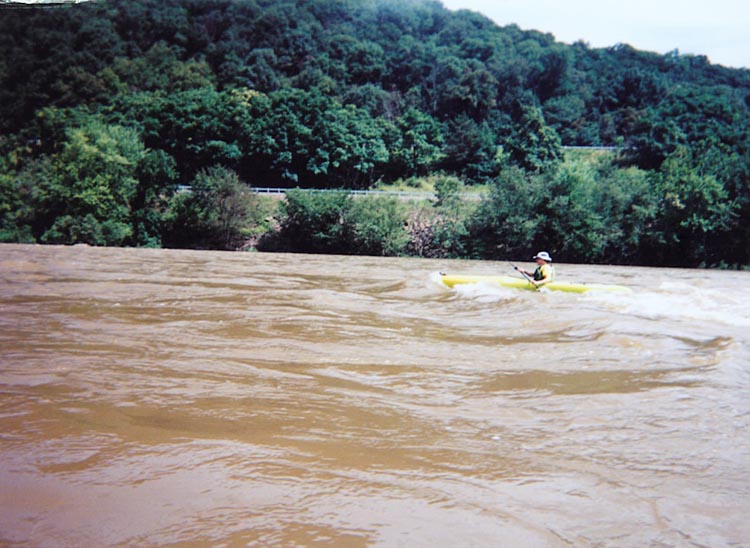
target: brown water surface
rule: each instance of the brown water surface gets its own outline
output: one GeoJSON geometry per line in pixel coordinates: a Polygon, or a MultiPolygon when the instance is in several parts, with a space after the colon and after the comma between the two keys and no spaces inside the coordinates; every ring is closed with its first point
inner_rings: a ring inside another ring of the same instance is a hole
{"type": "Polygon", "coordinates": [[[448,290],[435,282],[435,271],[512,274],[505,263],[104,248],[2,245],[0,255],[0,545],[61,546],[369,546],[390,547],[531,546],[537,547],[750,546],[750,290],[750,273],[557,265],[559,279],[624,284],[633,288],[633,294],[537,293],[477,285],[448,290]]]}

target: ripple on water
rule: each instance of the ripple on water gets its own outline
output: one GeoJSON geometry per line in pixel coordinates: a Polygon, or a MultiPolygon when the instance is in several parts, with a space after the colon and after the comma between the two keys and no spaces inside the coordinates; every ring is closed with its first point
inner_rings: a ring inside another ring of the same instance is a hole
{"type": "Polygon", "coordinates": [[[39,545],[149,545],[191,543],[211,545],[446,546],[506,544],[520,546],[624,546],[741,545],[750,535],[747,519],[750,481],[750,422],[747,317],[746,273],[559,265],[558,274],[574,279],[606,279],[634,287],[631,295],[576,295],[477,288],[449,292],[429,280],[434,271],[505,272],[506,263],[31,246],[0,246],[0,343],[4,351],[0,366],[0,543],[39,545]]]}

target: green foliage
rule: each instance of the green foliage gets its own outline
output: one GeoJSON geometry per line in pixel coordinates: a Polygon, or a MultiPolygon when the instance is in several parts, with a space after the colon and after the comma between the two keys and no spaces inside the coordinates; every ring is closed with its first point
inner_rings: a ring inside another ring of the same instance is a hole
{"type": "Polygon", "coordinates": [[[522,256],[530,249],[546,248],[566,262],[601,262],[624,263],[637,262],[643,240],[651,237],[656,216],[657,196],[650,192],[650,183],[646,174],[634,168],[618,171],[609,160],[596,165],[579,162],[565,163],[559,169],[539,174],[531,174],[518,168],[511,168],[504,171],[491,187],[489,195],[482,203],[472,221],[470,231],[473,252],[476,256],[499,259],[507,259],[522,256]]]}
{"type": "Polygon", "coordinates": [[[135,196],[131,202],[133,230],[132,243],[138,246],[147,247],[160,247],[162,235],[164,231],[164,213],[167,208],[169,197],[173,195],[176,189],[177,169],[174,159],[168,154],[161,150],[150,150],[144,156],[135,175],[139,181],[135,196]]]}
{"type": "Polygon", "coordinates": [[[283,206],[284,214],[280,235],[287,249],[300,252],[381,255],[401,255],[409,239],[405,229],[405,214],[403,206],[396,199],[377,197],[363,197],[353,198],[351,194],[339,191],[313,192],[296,189],[287,192],[283,206]]]}
{"type": "Polygon", "coordinates": [[[390,127],[383,121],[374,119],[365,111],[352,105],[343,105],[334,98],[326,95],[319,88],[309,91],[285,89],[265,96],[254,97],[250,102],[252,121],[246,146],[256,170],[263,174],[266,181],[287,185],[302,183],[306,185],[356,188],[369,186],[383,170],[389,156],[385,141],[386,130],[390,127]]]}
{"type": "MultiPolygon", "coordinates": [[[[605,251],[621,236],[622,231],[617,225],[622,217],[613,215],[614,209],[613,198],[608,191],[613,190],[599,178],[599,174],[585,165],[574,164],[562,166],[550,176],[546,188],[548,199],[539,213],[544,219],[542,234],[538,235],[535,243],[543,244],[544,238],[549,242],[546,246],[554,249],[557,254],[563,256],[568,260],[579,262],[590,262],[600,260],[605,255],[605,251]]],[[[620,248],[620,242],[616,242],[615,247],[620,248]]]]}
{"type": "Polygon", "coordinates": [[[716,252],[721,249],[720,241],[731,236],[730,229],[736,216],[737,204],[729,199],[728,193],[716,176],[703,170],[689,149],[680,147],[665,160],[657,184],[661,198],[657,232],[660,242],[666,244],[658,248],[659,263],[677,265],[683,264],[702,265],[716,265],[723,258],[716,252]]]}
{"type": "Polygon", "coordinates": [[[447,171],[458,174],[464,178],[483,183],[497,176],[501,168],[498,156],[498,137],[488,122],[478,123],[466,115],[462,115],[447,122],[447,128],[445,132],[445,158],[439,165],[447,171]]]}
{"type": "Polygon", "coordinates": [[[543,176],[528,174],[519,168],[512,167],[504,170],[501,174],[490,186],[489,194],[482,202],[472,219],[470,227],[472,252],[473,256],[495,259],[506,259],[519,256],[538,246],[539,238],[547,245],[544,229],[544,209],[547,202],[546,185],[543,176]]]}
{"type": "Polygon", "coordinates": [[[216,166],[199,172],[188,191],[178,193],[173,197],[166,220],[168,228],[165,238],[167,244],[174,247],[181,247],[185,246],[228,250],[240,248],[248,236],[248,226],[254,217],[252,211],[258,207],[258,199],[252,193],[249,187],[242,183],[236,173],[224,167],[216,166]]]}
{"type": "Polygon", "coordinates": [[[391,174],[397,176],[424,176],[445,157],[442,147],[443,139],[441,127],[432,117],[414,108],[410,108],[396,120],[398,132],[394,143],[390,144],[391,156],[391,174]]]}
{"type": "Polygon", "coordinates": [[[52,226],[42,235],[41,240],[44,243],[70,244],[77,243],[87,243],[93,245],[122,245],[131,234],[131,229],[127,224],[111,220],[101,220],[89,212],[84,215],[72,215],[66,214],[56,218],[52,226]]]}
{"type": "Polygon", "coordinates": [[[177,48],[160,41],[153,46],[142,56],[134,58],[120,57],[116,58],[110,70],[119,83],[128,87],[132,92],[145,91],[160,91],[172,92],[213,87],[215,81],[215,77],[209,65],[201,58],[189,59],[184,61],[179,59],[177,48]]]}
{"type": "Polygon", "coordinates": [[[0,242],[31,243],[35,241],[31,230],[30,219],[33,213],[26,204],[24,197],[26,191],[18,177],[13,176],[13,174],[0,172],[0,242]]]}
{"type": "Polygon", "coordinates": [[[319,192],[309,192],[299,189],[294,189],[287,192],[283,206],[284,216],[281,229],[281,236],[291,250],[312,253],[327,253],[346,252],[351,246],[351,228],[347,222],[347,215],[351,205],[351,195],[341,191],[319,192]]]}
{"type": "Polygon", "coordinates": [[[365,196],[353,200],[345,221],[351,226],[352,252],[367,255],[398,256],[402,254],[408,242],[408,235],[405,229],[406,216],[403,205],[394,198],[371,197],[365,196]]]}
{"type": "Polygon", "coordinates": [[[589,255],[584,262],[602,262],[610,264],[634,264],[643,263],[642,249],[653,236],[654,223],[658,215],[658,197],[652,181],[653,177],[651,173],[635,167],[622,169],[615,166],[611,159],[603,158],[594,166],[593,183],[597,187],[591,203],[601,220],[601,232],[602,244],[597,246],[600,255],[589,255]]]}
{"type": "MultiPolygon", "coordinates": [[[[704,56],[645,53],[625,45],[602,49],[556,43],[553,36],[512,26],[499,27],[476,12],[451,12],[434,1],[278,0],[115,0],[84,3],[59,10],[37,8],[3,11],[0,28],[0,238],[13,241],[79,242],[113,245],[236,245],[238,234],[219,236],[210,222],[189,215],[205,206],[184,195],[171,199],[177,183],[188,183],[207,168],[221,165],[252,185],[312,188],[363,188],[440,171],[469,185],[491,183],[492,191],[476,213],[439,202],[410,217],[409,226],[431,254],[493,256],[539,245],[567,254],[567,260],[598,260],[663,264],[750,264],[750,230],[743,221],[750,213],[750,71],[711,65],[704,56]],[[620,145],[616,161],[575,165],[563,160],[562,145],[620,145]],[[172,225],[180,208],[196,229],[178,238],[172,225]]],[[[373,236],[356,240],[355,226],[372,235],[383,229],[364,222],[354,205],[346,222],[331,225],[301,247],[331,251],[335,240],[348,252],[395,253],[399,245],[378,250],[373,236]]],[[[396,206],[384,206],[384,217],[399,219],[396,206]]]]}
{"type": "Polygon", "coordinates": [[[542,112],[538,108],[528,107],[521,107],[520,111],[516,116],[516,122],[512,135],[503,146],[513,162],[529,172],[540,172],[549,169],[561,160],[562,156],[560,139],[555,130],[545,124],[542,112]]]}
{"type": "Polygon", "coordinates": [[[135,124],[141,132],[147,147],[165,152],[175,160],[179,176],[183,181],[188,180],[201,169],[218,164],[235,169],[239,166],[242,156],[243,142],[249,129],[249,109],[241,93],[219,92],[209,87],[172,92],[167,95],[151,92],[134,93],[121,97],[108,117],[115,122],[135,124]]]}
{"type": "Polygon", "coordinates": [[[464,184],[461,180],[453,176],[444,176],[436,178],[435,187],[436,198],[434,205],[435,215],[431,223],[432,241],[435,250],[431,255],[436,256],[460,258],[465,256],[467,240],[469,234],[467,223],[469,209],[462,195],[464,184]]]}
{"type": "Polygon", "coordinates": [[[130,203],[136,192],[138,182],[135,176],[138,166],[146,152],[137,132],[128,128],[106,125],[93,118],[81,127],[71,128],[59,154],[55,155],[51,168],[44,178],[40,179],[33,191],[39,221],[40,241],[47,243],[87,243],[93,245],[124,245],[132,234],[130,203]]]}

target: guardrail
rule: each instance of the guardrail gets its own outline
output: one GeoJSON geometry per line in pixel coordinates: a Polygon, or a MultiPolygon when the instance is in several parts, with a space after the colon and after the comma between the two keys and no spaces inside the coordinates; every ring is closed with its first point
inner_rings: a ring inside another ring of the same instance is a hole
{"type": "MultiPolygon", "coordinates": [[[[349,194],[360,196],[380,196],[424,200],[436,199],[436,193],[429,191],[410,191],[388,190],[370,190],[348,189],[295,189],[275,187],[250,187],[251,192],[257,194],[283,196],[288,190],[300,190],[306,192],[345,192],[349,194]]],[[[480,200],[484,194],[480,192],[463,192],[459,194],[461,198],[472,200],[480,200]]],[[[191,192],[193,188],[189,185],[179,185],[176,192],[191,192]]]]}
{"type": "MultiPolygon", "coordinates": [[[[378,196],[389,196],[402,198],[431,199],[435,197],[435,192],[419,191],[378,190],[342,189],[298,189],[307,192],[345,192],[349,194],[361,196],[371,195],[378,196]]],[[[258,194],[283,194],[292,189],[268,187],[252,187],[252,191],[258,194]]]]}
{"type": "MultiPolygon", "coordinates": [[[[294,189],[270,187],[252,187],[252,191],[258,194],[281,195],[285,194],[289,190],[301,190],[307,192],[345,192],[349,194],[360,196],[380,196],[415,199],[436,199],[436,193],[429,191],[412,191],[390,190],[370,190],[348,189],[294,189]]],[[[480,199],[483,193],[474,192],[464,192],[459,195],[466,199],[480,199]]]]}
{"type": "Polygon", "coordinates": [[[564,145],[560,147],[564,150],[581,150],[604,151],[616,151],[621,149],[623,147],[613,146],[595,146],[573,145],[564,145]]]}

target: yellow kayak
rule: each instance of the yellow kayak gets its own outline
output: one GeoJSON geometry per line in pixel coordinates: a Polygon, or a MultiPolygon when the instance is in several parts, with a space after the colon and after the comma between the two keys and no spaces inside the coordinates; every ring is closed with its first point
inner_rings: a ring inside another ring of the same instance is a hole
{"type": "MultiPolygon", "coordinates": [[[[538,290],[535,286],[524,278],[505,276],[475,275],[453,274],[441,274],[440,278],[443,284],[449,287],[464,284],[477,284],[481,283],[519,289],[538,290]]],[[[590,291],[621,292],[631,292],[630,288],[624,286],[616,285],[573,283],[561,281],[555,281],[544,284],[543,288],[555,291],[560,291],[578,293],[582,293],[590,291]]]]}

